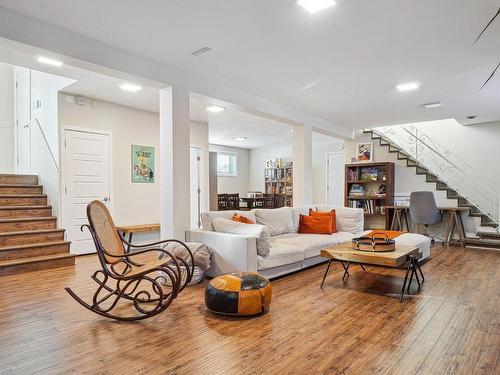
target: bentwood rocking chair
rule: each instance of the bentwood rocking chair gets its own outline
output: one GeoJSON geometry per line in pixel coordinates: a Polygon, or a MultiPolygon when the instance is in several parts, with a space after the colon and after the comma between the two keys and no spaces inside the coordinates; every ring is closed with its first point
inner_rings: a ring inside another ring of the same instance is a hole
{"type": "Polygon", "coordinates": [[[99,201],[93,201],[87,205],[87,214],[89,225],[82,225],[81,230],[87,228],[90,232],[95,245],[102,268],[98,270],[91,276],[98,286],[92,298],[92,304],[88,304],[79,297],[69,288],[64,288],[72,297],[83,306],[93,312],[109,318],[126,321],[138,320],[151,317],[165,310],[183,289],[188,285],[192,278],[194,270],[194,260],[192,252],[183,242],[176,240],[166,240],[144,245],[133,245],[120,236],[105,205],[99,201]],[[187,253],[182,256],[175,250],[175,255],[166,248],[152,247],[168,243],[176,243],[178,247],[182,247],[187,253]],[[143,257],[155,252],[161,254],[161,260],[156,257],[144,262],[143,257]],[[133,248],[142,248],[144,249],[126,254],[124,244],[133,248]]]}

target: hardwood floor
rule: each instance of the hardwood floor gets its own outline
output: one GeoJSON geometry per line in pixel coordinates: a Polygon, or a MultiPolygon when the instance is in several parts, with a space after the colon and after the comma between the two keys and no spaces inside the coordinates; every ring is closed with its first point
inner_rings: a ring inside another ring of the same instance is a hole
{"type": "Polygon", "coordinates": [[[167,311],[151,319],[136,323],[114,322],[91,313],[75,302],[62,288],[68,285],[88,300],[94,286],[89,276],[99,265],[96,256],[78,257],[75,266],[0,277],[0,374],[295,374],[500,374],[500,251],[435,246],[432,258],[422,266],[426,281],[419,294],[408,297],[400,304],[397,298],[404,274],[402,270],[368,267],[366,273],[354,265],[347,283],[342,283],[340,264],[334,264],[323,290],[319,286],[326,264],[273,281],[273,299],[270,312],[263,316],[244,319],[215,316],[206,311],[203,300],[205,283],[186,289],[173,303],[167,311]]]}

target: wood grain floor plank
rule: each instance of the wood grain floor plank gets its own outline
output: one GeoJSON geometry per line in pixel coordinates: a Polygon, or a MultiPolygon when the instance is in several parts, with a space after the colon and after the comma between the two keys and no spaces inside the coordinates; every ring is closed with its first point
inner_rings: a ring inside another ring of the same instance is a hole
{"type": "Polygon", "coordinates": [[[114,322],[92,314],[76,303],[62,288],[69,285],[86,300],[90,299],[95,286],[89,275],[99,266],[95,255],[76,258],[76,266],[0,277],[0,371],[1,375],[50,374],[228,374],[388,374],[498,374],[500,347],[500,252],[436,246],[431,259],[422,265],[427,280],[421,290],[412,289],[412,295],[399,304],[397,297],[405,271],[368,266],[366,273],[355,267],[347,282],[342,282],[340,265],[336,264],[323,289],[319,288],[325,264],[272,281],[273,299],[269,314],[250,318],[216,316],[206,310],[203,299],[206,282],[186,289],[165,312],[146,321],[135,323],[114,322]]]}

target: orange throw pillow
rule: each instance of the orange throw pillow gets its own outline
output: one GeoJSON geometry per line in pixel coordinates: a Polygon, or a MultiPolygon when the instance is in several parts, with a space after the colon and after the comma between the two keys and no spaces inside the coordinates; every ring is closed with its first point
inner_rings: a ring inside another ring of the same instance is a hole
{"type": "Polygon", "coordinates": [[[232,220],[238,222],[248,224],[255,224],[255,222],[251,220],[244,216],[240,215],[239,215],[235,213],[232,218],[232,220]]]}
{"type": "Polygon", "coordinates": [[[300,215],[300,219],[298,233],[317,234],[332,234],[332,215],[316,216],[312,216],[300,215]]]}
{"type": "Polygon", "coordinates": [[[332,218],[332,233],[336,233],[337,232],[336,223],[336,214],[335,210],[332,210],[328,212],[320,212],[309,209],[309,216],[331,216],[332,218]]]}

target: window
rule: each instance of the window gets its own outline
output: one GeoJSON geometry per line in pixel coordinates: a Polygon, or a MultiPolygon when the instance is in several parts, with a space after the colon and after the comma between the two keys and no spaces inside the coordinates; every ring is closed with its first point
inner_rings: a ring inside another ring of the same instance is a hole
{"type": "Polygon", "coordinates": [[[237,171],[237,156],[235,153],[219,152],[217,154],[217,172],[218,176],[223,176],[236,177],[238,176],[237,171]]]}

